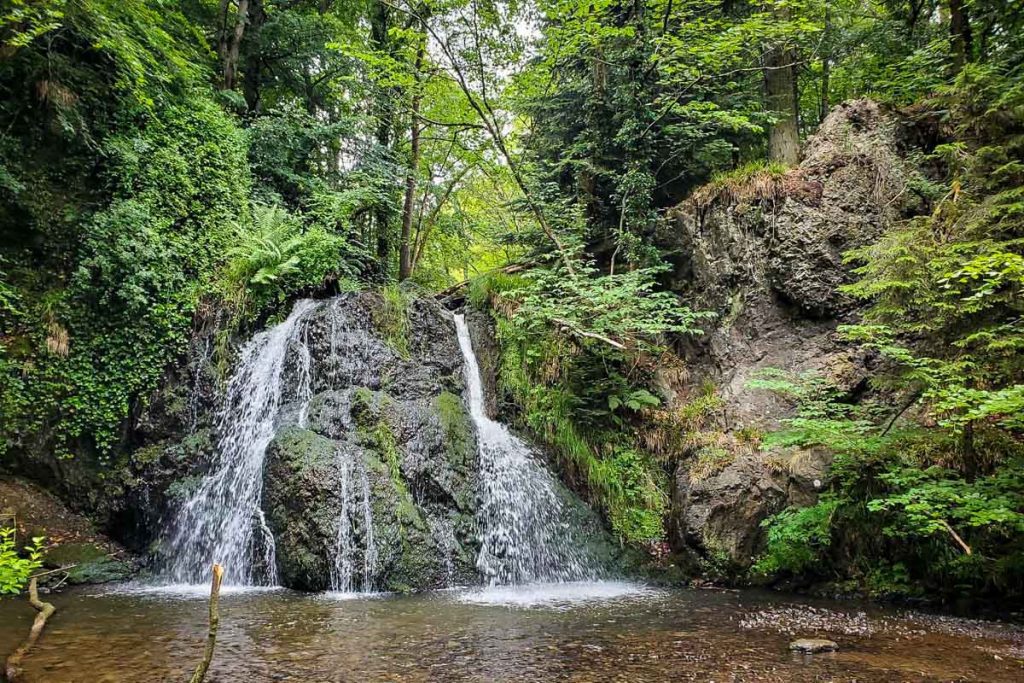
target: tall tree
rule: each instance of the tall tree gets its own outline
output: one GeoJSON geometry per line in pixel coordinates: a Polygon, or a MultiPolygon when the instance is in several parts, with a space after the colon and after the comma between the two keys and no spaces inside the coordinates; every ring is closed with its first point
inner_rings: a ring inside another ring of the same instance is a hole
{"type": "Polygon", "coordinates": [[[222,0],[220,5],[222,22],[220,45],[220,50],[222,61],[222,73],[221,86],[225,91],[234,89],[239,59],[240,50],[248,18],[249,0],[237,0],[237,8],[232,23],[230,15],[230,0],[222,0]]]}
{"type": "MultiPolygon", "coordinates": [[[[800,145],[799,141],[797,83],[795,66],[797,58],[796,51],[785,43],[772,41],[768,46],[763,57],[764,65],[764,82],[766,106],[776,118],[769,130],[768,146],[770,159],[791,166],[798,165],[800,157],[800,145]]],[[[781,21],[788,21],[789,15],[788,9],[777,9],[776,13],[781,21]]]]}
{"type": "MultiPolygon", "coordinates": [[[[411,240],[417,177],[420,160],[420,109],[422,98],[421,77],[425,50],[425,36],[418,41],[412,72],[412,84],[410,120],[410,146],[409,163],[406,175],[405,188],[399,249],[399,269],[398,276],[399,282],[408,279],[412,273],[413,263],[411,248],[411,240]]],[[[419,18],[422,23],[427,20],[425,14],[419,18]]]]}
{"type": "Polygon", "coordinates": [[[949,18],[949,33],[953,67],[955,72],[959,72],[966,63],[970,61],[973,47],[973,41],[970,20],[965,0],[948,0],[949,18]]]}

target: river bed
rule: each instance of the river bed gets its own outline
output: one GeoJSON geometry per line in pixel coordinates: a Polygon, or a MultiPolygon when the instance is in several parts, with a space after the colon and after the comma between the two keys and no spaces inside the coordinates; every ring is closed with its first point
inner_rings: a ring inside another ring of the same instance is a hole
{"type": "MultiPolygon", "coordinates": [[[[392,681],[631,681],[983,681],[995,683],[1024,680],[1024,629],[1006,624],[950,618],[841,602],[818,601],[758,591],[662,590],[619,582],[444,591],[413,596],[332,594],[309,595],[283,590],[226,590],[221,599],[221,627],[208,682],[301,681],[305,683],[392,681]],[[831,638],[839,643],[839,652],[809,656],[790,653],[788,642],[802,636],[831,638]]],[[[36,649],[26,659],[25,680],[33,683],[185,681],[201,654],[207,628],[207,588],[119,586],[72,590],[48,597],[58,609],[36,649]]],[[[22,597],[0,599],[0,652],[9,653],[26,635],[34,614],[22,597]]]]}

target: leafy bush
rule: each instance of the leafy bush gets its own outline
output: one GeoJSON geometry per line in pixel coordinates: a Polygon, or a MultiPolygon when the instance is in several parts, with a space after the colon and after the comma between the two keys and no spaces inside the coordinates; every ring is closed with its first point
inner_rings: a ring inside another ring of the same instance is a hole
{"type": "Polygon", "coordinates": [[[32,574],[40,569],[42,565],[42,549],[43,537],[34,537],[31,543],[26,547],[24,556],[18,552],[16,545],[16,535],[14,527],[1,527],[0,532],[0,594],[15,594],[20,592],[27,583],[32,574]]]}
{"type": "Polygon", "coordinates": [[[228,249],[220,285],[226,297],[243,316],[253,311],[261,311],[273,304],[280,304],[291,294],[304,288],[318,286],[331,276],[337,276],[344,271],[346,263],[343,258],[347,251],[347,242],[344,237],[328,232],[318,225],[305,230],[300,219],[278,206],[256,205],[253,210],[253,221],[251,226],[237,227],[235,245],[228,249]]]}
{"type": "Polygon", "coordinates": [[[762,524],[768,531],[766,550],[753,567],[755,572],[770,575],[786,572],[794,574],[804,574],[821,570],[825,555],[832,541],[832,520],[838,506],[837,500],[823,500],[812,506],[801,508],[788,508],[765,520],[762,524]]]}
{"type": "Polygon", "coordinates": [[[819,377],[785,378],[776,372],[756,384],[798,398],[797,415],[786,421],[782,430],[766,436],[765,447],[827,447],[835,453],[829,487],[814,506],[784,511],[766,520],[767,548],[754,569],[769,576],[784,573],[823,578],[836,575],[850,579],[863,590],[891,592],[915,585],[937,594],[989,594],[1024,595],[1024,446],[1000,432],[996,423],[976,427],[974,448],[993,464],[984,472],[966,475],[955,466],[963,461],[962,439],[942,428],[906,424],[894,427],[871,404],[854,404],[819,377]],[[907,581],[882,581],[896,566],[907,581]]]}

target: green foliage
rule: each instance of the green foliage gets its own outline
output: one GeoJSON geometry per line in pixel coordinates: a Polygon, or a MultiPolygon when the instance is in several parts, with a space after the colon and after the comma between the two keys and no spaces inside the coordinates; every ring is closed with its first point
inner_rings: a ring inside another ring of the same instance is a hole
{"type": "Polygon", "coordinates": [[[547,269],[535,269],[520,276],[494,275],[470,283],[470,300],[488,307],[495,319],[501,351],[498,375],[501,388],[521,410],[521,422],[552,448],[566,477],[606,510],[613,529],[624,542],[644,545],[664,538],[663,518],[668,507],[667,477],[660,461],[642,448],[634,425],[645,412],[662,404],[649,385],[652,369],[647,354],[659,352],[658,336],[671,332],[697,333],[694,322],[705,317],[681,306],[671,294],[653,291],[653,272],[639,271],[603,276],[581,265],[574,278],[547,269]]]}
{"type": "MultiPolygon", "coordinates": [[[[252,195],[277,198],[282,188],[268,168],[292,163],[295,171],[315,175],[320,170],[311,155],[266,153],[267,136],[247,135],[238,119],[220,106],[224,99],[209,86],[213,55],[203,36],[206,10],[199,6],[167,7],[136,1],[91,0],[69,3],[19,2],[0,13],[0,35],[5,40],[0,68],[0,89],[9,94],[0,105],[0,255],[4,273],[0,282],[0,451],[15,449],[36,456],[86,454],[108,463],[129,434],[129,422],[185,347],[195,311],[226,306],[234,309],[236,326],[270,312],[298,292],[359,273],[365,250],[349,241],[352,214],[363,207],[358,192],[344,192],[341,183],[311,183],[297,210],[290,213],[256,202],[256,217],[251,214],[252,195]]],[[[303,139],[314,147],[323,145],[326,133],[319,130],[303,139]]],[[[333,121],[332,135],[344,127],[333,121]]]]}
{"type": "Polygon", "coordinates": [[[766,437],[767,448],[826,447],[834,452],[830,486],[813,507],[786,510],[765,521],[769,536],[766,551],[754,569],[769,576],[784,573],[823,578],[833,573],[872,593],[889,593],[917,586],[939,594],[995,594],[1020,596],[1024,589],[1024,448],[993,424],[975,426],[970,458],[987,464],[984,473],[966,474],[957,467],[964,462],[964,440],[949,428],[906,425],[894,429],[874,405],[851,403],[820,377],[786,378],[774,371],[756,384],[797,399],[797,412],[780,431],[766,437]]]}
{"type": "Polygon", "coordinates": [[[788,508],[765,520],[761,525],[768,528],[766,551],[753,568],[755,572],[770,575],[786,572],[797,574],[811,573],[821,569],[823,560],[832,540],[832,522],[838,503],[834,500],[823,500],[812,506],[800,508],[788,508]]]}
{"type": "Polygon", "coordinates": [[[19,553],[16,543],[16,535],[14,527],[1,527],[0,532],[0,594],[15,594],[20,592],[27,583],[32,574],[40,569],[42,565],[42,549],[43,537],[34,537],[31,542],[24,550],[24,554],[19,553]]]}
{"type": "Polygon", "coordinates": [[[381,304],[374,310],[373,317],[374,325],[381,333],[389,345],[403,358],[408,358],[411,351],[410,346],[408,308],[410,302],[405,291],[397,285],[391,285],[380,289],[381,304]]]}
{"type": "Polygon", "coordinates": [[[237,229],[234,244],[226,251],[220,286],[226,299],[240,312],[265,310],[272,305],[283,303],[292,293],[320,286],[327,278],[352,274],[347,269],[346,255],[350,255],[346,239],[341,235],[327,231],[319,224],[305,229],[300,219],[278,206],[255,205],[252,225],[237,229]]]}
{"type": "MultiPolygon", "coordinates": [[[[83,447],[105,456],[121,437],[121,425],[141,397],[154,388],[165,368],[182,350],[196,303],[209,288],[219,255],[226,249],[231,223],[247,215],[248,180],[243,142],[232,121],[208,101],[201,98],[160,111],[143,128],[111,133],[105,140],[106,170],[104,179],[113,189],[106,204],[90,214],[78,215],[71,209],[55,224],[78,235],[53,235],[28,251],[13,251],[10,275],[17,280],[26,315],[7,318],[7,330],[18,343],[10,344],[2,383],[9,396],[3,421],[7,444],[23,444],[45,426],[58,456],[83,447]],[[33,271],[27,258],[43,259],[50,270],[33,271]]],[[[35,204],[37,189],[16,194],[6,205],[6,211],[29,215],[27,235],[53,230],[53,207],[35,204]]]]}

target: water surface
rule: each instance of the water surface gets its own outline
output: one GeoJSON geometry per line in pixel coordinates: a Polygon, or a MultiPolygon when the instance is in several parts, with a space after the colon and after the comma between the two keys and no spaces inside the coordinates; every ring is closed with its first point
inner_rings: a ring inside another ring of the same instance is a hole
{"type": "MultiPolygon", "coordinates": [[[[1024,680],[1024,632],[1015,627],[753,592],[653,589],[620,582],[456,590],[413,596],[332,594],[306,595],[283,590],[231,590],[222,597],[220,633],[209,682],[522,681],[780,681],[985,681],[994,683],[1024,680]],[[840,652],[810,657],[790,654],[787,644],[796,636],[826,636],[840,642],[840,652]]],[[[120,587],[70,591],[50,598],[58,608],[36,650],[26,659],[26,680],[37,683],[186,680],[202,651],[206,628],[206,588],[163,587],[157,590],[120,587]]],[[[0,600],[0,648],[6,655],[26,634],[34,613],[21,598],[0,600]]]]}

